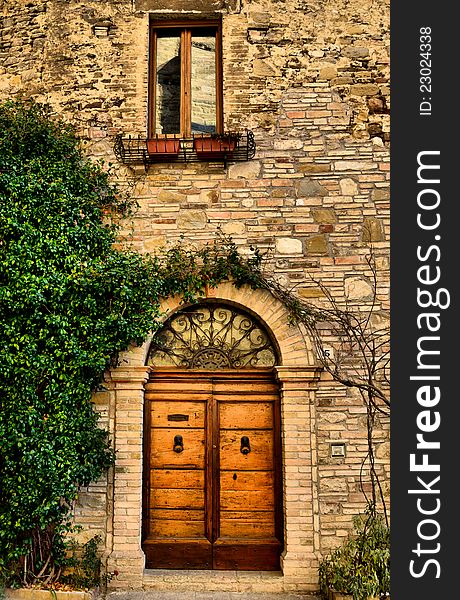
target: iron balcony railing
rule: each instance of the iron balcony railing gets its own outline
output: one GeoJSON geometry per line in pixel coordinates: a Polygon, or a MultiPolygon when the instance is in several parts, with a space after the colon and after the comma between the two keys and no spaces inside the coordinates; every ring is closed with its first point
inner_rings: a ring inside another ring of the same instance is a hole
{"type": "Polygon", "coordinates": [[[216,162],[221,163],[247,161],[255,157],[256,147],[253,133],[247,129],[244,133],[230,133],[209,135],[203,134],[196,134],[189,138],[184,138],[173,136],[156,136],[152,138],[136,137],[128,135],[117,134],[114,149],[117,158],[125,164],[143,164],[146,168],[151,164],[162,162],[216,162]]]}

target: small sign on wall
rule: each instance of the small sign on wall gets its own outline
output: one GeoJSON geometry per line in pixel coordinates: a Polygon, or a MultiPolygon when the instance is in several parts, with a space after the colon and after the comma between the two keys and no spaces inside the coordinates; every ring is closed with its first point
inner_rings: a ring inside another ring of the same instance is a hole
{"type": "Polygon", "coordinates": [[[341,442],[332,442],[330,445],[330,451],[331,457],[338,458],[346,457],[345,456],[345,443],[341,442]]]}

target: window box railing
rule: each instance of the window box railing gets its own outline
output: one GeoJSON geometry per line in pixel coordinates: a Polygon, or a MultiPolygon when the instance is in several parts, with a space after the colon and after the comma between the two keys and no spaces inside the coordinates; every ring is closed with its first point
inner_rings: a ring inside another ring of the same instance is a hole
{"type": "Polygon", "coordinates": [[[255,155],[256,147],[253,133],[247,130],[243,133],[207,134],[194,135],[190,138],[172,138],[158,136],[148,139],[140,136],[134,137],[121,134],[117,135],[114,148],[117,159],[126,164],[143,164],[146,168],[151,164],[161,162],[215,162],[222,163],[244,161],[252,159],[255,155]]]}

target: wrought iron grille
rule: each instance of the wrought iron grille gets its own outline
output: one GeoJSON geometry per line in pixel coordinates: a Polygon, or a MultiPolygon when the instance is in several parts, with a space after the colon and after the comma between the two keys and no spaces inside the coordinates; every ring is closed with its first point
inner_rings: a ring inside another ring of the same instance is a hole
{"type": "Polygon", "coordinates": [[[247,161],[255,157],[256,147],[253,133],[249,130],[240,134],[222,134],[218,136],[195,135],[191,138],[172,137],[168,138],[156,136],[150,140],[140,136],[136,137],[117,135],[114,147],[114,151],[118,159],[125,164],[144,164],[145,168],[154,163],[163,162],[173,163],[178,162],[216,162],[221,163],[247,161]],[[213,140],[212,146],[207,146],[211,139],[213,140]]]}
{"type": "Polygon", "coordinates": [[[192,369],[207,369],[211,370],[265,367],[273,367],[276,363],[276,352],[267,333],[254,318],[232,306],[228,306],[208,303],[203,305],[190,307],[174,315],[153,338],[149,351],[148,364],[159,366],[175,366],[192,369]]]}

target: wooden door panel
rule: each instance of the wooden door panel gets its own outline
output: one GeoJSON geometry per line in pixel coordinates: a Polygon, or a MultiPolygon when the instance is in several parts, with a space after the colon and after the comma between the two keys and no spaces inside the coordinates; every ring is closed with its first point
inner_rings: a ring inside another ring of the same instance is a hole
{"type": "Polygon", "coordinates": [[[196,402],[179,400],[173,401],[166,401],[162,400],[157,402],[152,402],[152,406],[151,423],[153,427],[178,428],[204,428],[205,424],[206,402],[196,402]]]}
{"type": "Polygon", "coordinates": [[[239,429],[241,430],[223,430],[220,434],[220,468],[224,470],[270,470],[273,466],[273,431],[239,429]],[[245,455],[241,453],[241,438],[246,435],[249,438],[251,450],[249,454],[245,455]]]}
{"type": "Polygon", "coordinates": [[[274,479],[274,475],[272,471],[220,471],[220,488],[224,490],[239,490],[243,492],[250,490],[256,490],[269,488],[273,490],[274,479]]]}
{"type": "Polygon", "coordinates": [[[189,522],[194,521],[201,521],[204,517],[203,510],[189,509],[165,509],[151,509],[150,513],[152,519],[155,518],[169,520],[181,520],[189,522]]]}
{"type": "Polygon", "coordinates": [[[205,534],[205,527],[203,515],[199,521],[191,521],[175,519],[164,519],[159,515],[151,516],[151,528],[150,530],[153,537],[160,538],[203,538],[205,534]]]}
{"type": "Polygon", "coordinates": [[[258,513],[243,514],[236,512],[222,511],[220,521],[220,538],[227,537],[241,539],[245,538],[252,539],[262,539],[271,538],[275,537],[274,515],[273,511],[258,513]],[[258,517],[260,514],[264,515],[265,520],[258,517]]]}
{"type": "Polygon", "coordinates": [[[204,509],[204,489],[158,489],[154,488],[151,492],[150,499],[150,508],[171,508],[194,509],[204,509]]]}
{"type": "Polygon", "coordinates": [[[186,468],[190,465],[191,467],[200,469],[204,468],[205,449],[205,433],[203,429],[174,429],[170,428],[166,429],[154,428],[152,432],[151,467],[156,468],[181,467],[186,468]],[[183,451],[179,453],[173,451],[174,441],[175,435],[182,435],[183,441],[183,451]]]}
{"type": "Polygon", "coordinates": [[[143,545],[147,568],[212,568],[212,546],[207,536],[207,499],[205,491],[206,469],[206,431],[207,409],[210,400],[211,382],[182,377],[178,379],[157,378],[147,384],[145,397],[148,425],[146,434],[150,458],[147,472],[148,492],[147,510],[148,514],[148,530],[144,537],[143,545]],[[174,445],[176,436],[182,436],[183,451],[175,452],[174,445]]]}
{"type": "Polygon", "coordinates": [[[215,569],[236,570],[264,570],[279,570],[279,558],[281,545],[279,541],[275,539],[270,541],[264,540],[253,540],[249,543],[243,539],[228,540],[224,538],[216,541],[213,550],[213,564],[215,569]]]}
{"type": "Polygon", "coordinates": [[[146,558],[146,568],[161,569],[213,569],[213,564],[212,557],[213,547],[210,541],[206,539],[177,539],[173,538],[163,539],[158,539],[144,541],[143,548],[146,558]]]}
{"type": "Polygon", "coordinates": [[[169,509],[158,508],[150,510],[150,533],[153,538],[205,538],[205,515],[204,510],[195,510],[175,508],[169,509]]]}
{"type": "Polygon", "coordinates": [[[194,488],[204,489],[204,470],[166,469],[152,469],[150,473],[151,488],[161,489],[162,488],[175,488],[179,489],[194,488]]]}
{"type": "Polygon", "coordinates": [[[249,513],[250,511],[269,510],[274,508],[274,500],[272,487],[260,490],[250,490],[243,493],[241,491],[229,490],[231,491],[221,489],[220,498],[220,506],[221,510],[235,510],[240,511],[246,509],[249,513]]]}
{"type": "Polygon", "coordinates": [[[266,511],[256,511],[249,513],[245,510],[240,511],[222,511],[222,519],[236,521],[248,521],[262,523],[271,523],[273,519],[273,511],[270,510],[266,511]]]}
{"type": "Polygon", "coordinates": [[[148,498],[146,505],[148,530],[143,543],[147,568],[234,569],[278,570],[281,547],[276,504],[278,479],[275,475],[276,456],[274,439],[275,415],[279,407],[277,387],[269,375],[256,371],[243,375],[236,372],[185,375],[186,371],[177,371],[177,377],[171,369],[168,377],[162,375],[146,385],[146,405],[149,466],[147,472],[148,498]],[[184,450],[178,453],[173,450],[176,435],[182,436],[184,450]],[[244,435],[249,438],[250,453],[241,453],[241,439],[244,435]]]}
{"type": "Polygon", "coordinates": [[[219,402],[219,416],[221,429],[271,429],[273,426],[273,409],[272,402],[260,402],[256,403],[238,402],[219,402]]]}
{"type": "Polygon", "coordinates": [[[227,381],[214,386],[219,412],[219,457],[220,463],[219,484],[219,503],[218,536],[213,549],[213,564],[215,569],[278,570],[281,544],[276,537],[277,530],[275,504],[276,493],[274,432],[275,426],[275,406],[278,401],[277,389],[272,381],[235,380],[231,383],[227,381]],[[241,452],[242,436],[249,438],[250,451],[247,455],[241,452]]]}
{"type": "Polygon", "coordinates": [[[204,517],[203,511],[195,509],[183,509],[173,508],[169,509],[165,508],[152,508],[150,512],[151,518],[165,519],[169,521],[202,521],[204,517]]]}

